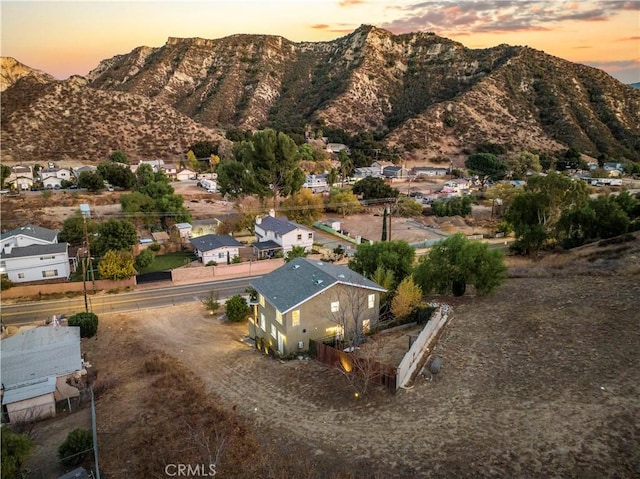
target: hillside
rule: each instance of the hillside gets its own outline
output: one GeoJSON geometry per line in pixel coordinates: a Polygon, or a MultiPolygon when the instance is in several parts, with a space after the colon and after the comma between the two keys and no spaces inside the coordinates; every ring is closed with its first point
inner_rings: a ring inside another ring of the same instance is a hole
{"type": "Polygon", "coordinates": [[[106,92],[87,87],[85,79],[77,76],[65,81],[52,81],[44,85],[31,77],[25,77],[3,93],[1,118],[2,126],[1,136],[3,160],[23,160],[44,159],[92,161],[102,161],[113,151],[121,149],[127,152],[131,159],[142,158],[172,158],[183,153],[188,145],[203,138],[222,139],[215,131],[196,122],[164,103],[143,96],[122,92],[106,92]]]}
{"type": "Polygon", "coordinates": [[[37,81],[41,83],[46,83],[55,80],[54,77],[41,71],[29,67],[19,62],[15,59],[10,57],[0,57],[0,92],[4,92],[8,88],[17,82],[21,77],[29,76],[37,81]]]}
{"type": "Polygon", "coordinates": [[[362,26],[352,33],[329,42],[293,42],[275,35],[234,35],[218,39],[170,38],[162,48],[138,47],[129,53],[104,60],[87,75],[88,87],[105,95],[128,93],[152,99],[154,105],[165,104],[209,129],[273,127],[277,129],[337,127],[352,133],[370,130],[389,145],[405,148],[424,158],[457,155],[481,142],[501,143],[508,149],[559,150],[572,146],[594,157],[600,153],[640,161],[640,91],[623,84],[598,69],[580,65],[526,47],[502,45],[486,49],[469,49],[460,43],[429,33],[394,34],[372,26],[362,26]]]}

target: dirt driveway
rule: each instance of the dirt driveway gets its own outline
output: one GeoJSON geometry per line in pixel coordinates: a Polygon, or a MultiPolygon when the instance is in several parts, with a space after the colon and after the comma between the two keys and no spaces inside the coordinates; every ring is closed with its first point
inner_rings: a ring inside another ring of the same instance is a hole
{"type": "MultiPolygon", "coordinates": [[[[335,465],[359,464],[349,477],[636,477],[640,472],[640,338],[637,313],[640,309],[640,288],[636,276],[606,277],[581,276],[562,278],[513,278],[490,299],[465,298],[455,304],[455,315],[437,350],[443,361],[443,371],[431,382],[421,380],[412,388],[393,395],[376,388],[366,399],[355,399],[342,375],[311,361],[280,362],[264,356],[239,341],[245,327],[224,324],[204,313],[200,303],[128,316],[103,316],[99,339],[91,355],[100,372],[99,380],[122,382],[118,387],[136,392],[135,384],[110,376],[109,361],[127,361],[134,340],[180,360],[195,378],[202,378],[206,389],[268,440],[302,446],[316,458],[323,458],[335,465]]],[[[98,421],[111,421],[113,405],[102,410],[98,402],[98,421]]],[[[129,427],[145,429],[144,409],[131,415],[140,419],[129,427]]],[[[122,407],[136,409],[136,401],[123,400],[122,407]]],[[[126,454],[118,450],[118,461],[126,460],[126,454]]]]}

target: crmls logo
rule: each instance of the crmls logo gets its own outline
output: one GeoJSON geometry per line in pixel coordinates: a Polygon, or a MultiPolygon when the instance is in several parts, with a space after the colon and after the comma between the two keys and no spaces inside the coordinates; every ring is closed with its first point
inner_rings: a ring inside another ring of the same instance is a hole
{"type": "Polygon", "coordinates": [[[214,477],[216,474],[216,468],[215,464],[167,464],[164,469],[165,474],[170,477],[186,477],[190,478],[207,477],[214,477]]]}

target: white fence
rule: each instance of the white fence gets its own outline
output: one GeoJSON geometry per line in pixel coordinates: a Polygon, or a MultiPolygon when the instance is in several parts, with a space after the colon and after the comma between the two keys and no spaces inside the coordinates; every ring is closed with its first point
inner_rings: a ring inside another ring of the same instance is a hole
{"type": "Polygon", "coordinates": [[[409,382],[422,358],[432,349],[433,342],[437,338],[440,331],[446,324],[452,312],[451,306],[442,303],[435,312],[409,350],[405,355],[397,368],[397,374],[396,378],[397,382],[396,388],[404,387],[409,382]]]}

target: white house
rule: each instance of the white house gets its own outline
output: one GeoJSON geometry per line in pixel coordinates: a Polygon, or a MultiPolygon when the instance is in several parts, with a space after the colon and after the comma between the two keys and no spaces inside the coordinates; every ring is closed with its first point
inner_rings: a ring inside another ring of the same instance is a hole
{"type": "Polygon", "coordinates": [[[163,167],[165,163],[164,160],[141,160],[136,164],[131,164],[130,167],[131,171],[135,173],[139,167],[140,166],[144,164],[147,164],[151,166],[153,171],[156,172],[160,171],[162,167],[163,167]]]}
{"type": "Polygon", "coordinates": [[[469,180],[463,179],[455,179],[448,181],[443,185],[443,189],[449,189],[456,192],[460,192],[465,190],[469,190],[471,183],[469,180]]]}
{"type": "Polygon", "coordinates": [[[71,273],[68,252],[68,243],[58,243],[57,231],[48,229],[33,225],[28,225],[3,233],[0,240],[1,249],[0,254],[0,274],[6,274],[11,281],[17,283],[58,279],[68,279],[71,273]]]}
{"type": "Polygon", "coordinates": [[[60,189],[62,185],[63,180],[55,176],[49,176],[45,177],[42,181],[43,185],[46,189],[60,189]]]}
{"type": "Polygon", "coordinates": [[[188,240],[191,236],[193,228],[191,224],[186,222],[184,223],[178,223],[174,225],[174,226],[178,232],[182,240],[184,241],[188,240]]]}
{"type": "Polygon", "coordinates": [[[18,190],[28,190],[32,187],[34,183],[33,179],[33,175],[31,167],[21,165],[17,165],[11,168],[11,172],[9,176],[5,181],[6,185],[7,185],[18,190]]]}
{"type": "Polygon", "coordinates": [[[244,245],[231,236],[227,235],[219,235],[209,234],[190,239],[191,244],[194,246],[194,251],[200,260],[205,265],[212,261],[216,263],[230,263],[235,257],[239,256],[239,248],[244,245]]]}
{"type": "Polygon", "coordinates": [[[74,175],[73,171],[69,169],[65,168],[43,168],[39,170],[38,175],[42,182],[46,184],[45,182],[47,178],[56,178],[62,180],[70,181],[74,175]]]}
{"type": "Polygon", "coordinates": [[[80,347],[80,327],[56,327],[40,327],[21,332],[2,340],[1,349],[2,405],[7,411],[10,422],[16,423],[54,416],[56,402],[80,396],[78,389],[67,384],[67,379],[74,376],[79,377],[85,372],[80,347]]]}
{"type": "Polygon", "coordinates": [[[276,250],[280,250],[286,254],[295,246],[303,247],[307,252],[311,251],[313,245],[314,235],[312,230],[296,223],[289,221],[285,218],[276,218],[274,210],[270,210],[269,215],[262,217],[257,217],[255,223],[255,232],[256,242],[253,247],[258,250],[260,257],[276,250]]]}
{"type": "Polygon", "coordinates": [[[177,180],[182,181],[191,180],[195,180],[197,176],[196,172],[186,168],[183,168],[177,172],[175,176],[177,180]]]}
{"type": "Polygon", "coordinates": [[[310,189],[312,193],[324,192],[328,192],[330,188],[328,184],[328,174],[320,174],[316,175],[312,174],[311,175],[307,175],[306,179],[301,188],[310,189]]]}

